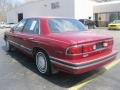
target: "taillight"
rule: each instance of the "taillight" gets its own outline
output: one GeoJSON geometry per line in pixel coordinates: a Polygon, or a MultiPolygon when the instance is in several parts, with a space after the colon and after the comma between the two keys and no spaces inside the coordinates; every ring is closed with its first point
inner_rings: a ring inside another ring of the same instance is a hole
{"type": "Polygon", "coordinates": [[[100,50],[104,49],[105,48],[113,46],[113,40],[107,40],[105,41],[97,42],[85,44],[72,46],[66,49],[66,55],[82,55],[80,54],[84,55],[82,54],[87,54],[93,51],[100,50]]]}
{"type": "Polygon", "coordinates": [[[112,40],[108,42],[109,47],[110,46],[113,46],[113,40],[112,40]]]}
{"type": "Polygon", "coordinates": [[[104,42],[103,45],[105,47],[107,47],[109,45],[108,42],[104,42]]]}
{"type": "Polygon", "coordinates": [[[68,55],[78,55],[82,54],[82,46],[75,45],[77,46],[74,46],[67,48],[66,53],[68,55]]]}
{"type": "Polygon", "coordinates": [[[106,41],[103,43],[104,47],[108,47],[113,45],[113,40],[109,40],[107,41],[106,41]]]}
{"type": "Polygon", "coordinates": [[[87,44],[89,45],[84,45],[83,48],[83,53],[89,52],[95,50],[96,49],[96,45],[94,44],[87,44]]]}

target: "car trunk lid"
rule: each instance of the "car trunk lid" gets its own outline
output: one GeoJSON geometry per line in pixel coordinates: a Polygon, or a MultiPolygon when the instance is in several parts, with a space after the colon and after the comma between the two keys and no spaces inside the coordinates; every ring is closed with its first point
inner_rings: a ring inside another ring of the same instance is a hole
{"type": "Polygon", "coordinates": [[[100,41],[110,39],[112,39],[112,37],[104,35],[99,35],[99,33],[93,33],[89,31],[86,31],[82,32],[72,32],[58,33],[53,33],[48,36],[51,38],[53,38],[57,40],[62,41],[69,43],[71,44],[69,45],[73,44],[71,45],[77,44],[81,44],[85,43],[83,44],[87,43],[100,41]]]}

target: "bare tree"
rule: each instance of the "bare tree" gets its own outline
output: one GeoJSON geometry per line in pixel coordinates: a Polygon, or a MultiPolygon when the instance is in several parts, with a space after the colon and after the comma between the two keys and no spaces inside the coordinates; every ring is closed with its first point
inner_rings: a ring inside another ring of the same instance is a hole
{"type": "Polygon", "coordinates": [[[5,21],[6,19],[6,11],[10,8],[12,8],[11,4],[7,1],[9,0],[0,0],[0,19],[1,21],[5,21]]]}
{"type": "Polygon", "coordinates": [[[9,1],[11,0],[0,0],[0,21],[6,21],[6,17],[7,11],[13,8],[13,7],[17,7],[20,3],[17,3],[13,4],[13,2],[12,4],[13,0],[9,1]]]}

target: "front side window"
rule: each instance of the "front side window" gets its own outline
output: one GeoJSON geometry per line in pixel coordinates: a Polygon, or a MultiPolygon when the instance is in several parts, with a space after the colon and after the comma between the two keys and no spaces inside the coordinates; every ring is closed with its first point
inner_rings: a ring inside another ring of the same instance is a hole
{"type": "Polygon", "coordinates": [[[38,34],[39,32],[39,21],[36,19],[28,19],[26,24],[23,30],[24,33],[34,34],[38,34]]]}
{"type": "Polygon", "coordinates": [[[49,19],[48,22],[51,32],[55,33],[66,32],[75,32],[86,31],[85,26],[80,22],[74,19],[49,19]]]}
{"type": "Polygon", "coordinates": [[[26,20],[23,20],[19,22],[16,26],[14,30],[16,32],[21,32],[22,31],[24,26],[26,22],[26,20]]]}

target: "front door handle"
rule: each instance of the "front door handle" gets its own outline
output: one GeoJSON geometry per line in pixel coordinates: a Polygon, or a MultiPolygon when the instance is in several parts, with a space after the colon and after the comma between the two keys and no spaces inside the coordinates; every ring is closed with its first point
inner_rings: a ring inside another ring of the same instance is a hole
{"type": "Polygon", "coordinates": [[[28,40],[32,40],[30,41],[37,43],[40,42],[34,39],[36,38],[28,38],[28,40]]]}
{"type": "Polygon", "coordinates": [[[13,37],[17,37],[19,35],[12,35],[13,37]]]}
{"type": "Polygon", "coordinates": [[[34,38],[27,38],[30,40],[34,40],[34,38]]]}

